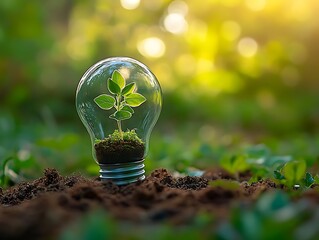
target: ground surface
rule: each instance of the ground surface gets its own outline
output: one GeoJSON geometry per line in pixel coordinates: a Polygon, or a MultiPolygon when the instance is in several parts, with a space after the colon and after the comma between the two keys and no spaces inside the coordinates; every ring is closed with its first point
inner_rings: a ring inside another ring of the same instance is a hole
{"type": "Polygon", "coordinates": [[[0,231],[2,239],[20,239],[24,238],[39,239],[58,236],[68,224],[85,213],[95,209],[103,208],[117,219],[131,221],[135,223],[164,222],[181,225],[190,223],[195,215],[202,212],[211,213],[222,219],[228,216],[229,208],[234,201],[248,203],[254,201],[262,192],[281,187],[270,181],[262,181],[250,185],[245,181],[247,177],[241,176],[238,185],[232,183],[227,187],[220,187],[217,179],[230,179],[234,177],[219,169],[206,171],[202,177],[174,177],[164,169],[155,170],[147,177],[145,181],[120,187],[116,186],[110,182],[103,183],[96,179],[89,179],[79,176],[62,177],[55,169],[46,169],[43,177],[31,182],[23,183],[0,192],[0,231]]]}

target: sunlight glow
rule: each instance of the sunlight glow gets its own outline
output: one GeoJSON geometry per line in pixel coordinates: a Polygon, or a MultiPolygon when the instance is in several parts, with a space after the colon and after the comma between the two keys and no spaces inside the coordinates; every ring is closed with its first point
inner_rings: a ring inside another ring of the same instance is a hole
{"type": "Polygon", "coordinates": [[[137,45],[138,50],[143,56],[153,58],[158,58],[164,55],[166,47],[165,46],[164,42],[160,39],[156,37],[149,37],[151,38],[147,38],[138,43],[138,47],[137,45]]]}
{"type": "Polygon", "coordinates": [[[248,8],[253,11],[260,11],[264,9],[266,5],[266,0],[246,0],[245,2],[248,8]]]}
{"type": "Polygon", "coordinates": [[[257,53],[258,49],[258,45],[256,41],[252,38],[246,37],[241,39],[240,39],[239,43],[238,41],[237,49],[240,54],[244,57],[245,57],[249,58],[252,57],[257,53]]]}
{"type": "Polygon", "coordinates": [[[188,24],[183,15],[179,13],[171,13],[167,15],[164,20],[164,26],[167,31],[172,33],[175,34],[181,34],[187,31],[188,27],[188,24]]]}
{"type": "Polygon", "coordinates": [[[237,22],[233,21],[225,21],[222,25],[221,32],[223,37],[227,40],[232,41],[238,39],[241,33],[241,28],[239,24],[237,22]]]}
{"type": "Polygon", "coordinates": [[[128,10],[132,10],[136,9],[139,5],[140,4],[140,0],[121,0],[121,3],[122,7],[128,10]]]}
{"type": "Polygon", "coordinates": [[[176,13],[181,15],[186,16],[188,12],[188,6],[185,2],[180,0],[175,0],[177,1],[173,1],[169,6],[168,9],[168,13],[173,14],[171,13],[176,13]]]}

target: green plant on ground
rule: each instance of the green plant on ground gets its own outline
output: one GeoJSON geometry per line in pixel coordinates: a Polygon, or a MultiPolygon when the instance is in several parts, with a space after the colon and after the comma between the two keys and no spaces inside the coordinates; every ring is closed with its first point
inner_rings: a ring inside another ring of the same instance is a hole
{"type": "Polygon", "coordinates": [[[0,157],[0,187],[4,187],[5,188],[21,182],[27,180],[30,175],[30,171],[32,175],[32,170],[30,169],[34,169],[37,168],[37,163],[35,160],[29,153],[22,149],[21,149],[16,153],[11,153],[11,151],[8,157],[1,159],[0,157]]]}
{"type": "Polygon", "coordinates": [[[286,163],[282,168],[278,168],[280,169],[274,171],[274,178],[273,180],[290,188],[292,188],[296,187],[301,189],[302,190],[306,190],[310,188],[315,184],[319,184],[319,176],[315,175],[313,176],[310,172],[306,172],[307,168],[306,167],[306,163],[303,161],[293,161],[286,163]]]}
{"type": "Polygon", "coordinates": [[[107,87],[109,91],[113,96],[106,94],[102,94],[94,98],[95,103],[103,110],[109,110],[114,107],[116,111],[108,117],[115,120],[116,120],[118,127],[118,131],[121,139],[123,139],[123,133],[121,123],[121,121],[131,118],[134,111],[131,107],[138,107],[147,100],[142,94],[136,93],[136,83],[134,82],[130,83],[126,85],[126,82],[123,76],[119,72],[115,70],[112,74],[111,78],[107,79],[107,87]]]}
{"type": "Polygon", "coordinates": [[[6,158],[6,159],[2,161],[1,166],[0,181],[0,186],[3,187],[7,185],[7,182],[8,180],[6,176],[6,167],[8,163],[12,160],[13,160],[13,157],[10,157],[6,158]]]}

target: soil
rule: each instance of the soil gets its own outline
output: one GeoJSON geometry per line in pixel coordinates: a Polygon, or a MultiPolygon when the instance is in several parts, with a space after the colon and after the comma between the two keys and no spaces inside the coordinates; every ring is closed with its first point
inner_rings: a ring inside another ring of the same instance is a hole
{"type": "Polygon", "coordinates": [[[203,177],[173,177],[166,169],[159,169],[154,171],[143,181],[124,186],[117,186],[110,182],[101,182],[98,178],[90,179],[80,176],[71,176],[63,177],[54,169],[45,169],[43,177],[30,182],[26,182],[4,190],[0,189],[0,233],[1,239],[47,239],[50,235],[53,239],[71,223],[84,214],[95,209],[104,209],[116,219],[130,221],[135,224],[168,222],[172,224],[183,225],[191,223],[198,213],[212,214],[221,220],[227,218],[231,204],[237,203],[246,203],[253,202],[261,193],[279,187],[273,181],[261,181],[249,185],[245,179],[247,174],[242,175],[237,188],[223,188],[219,186],[212,186],[211,182],[221,179],[234,179],[232,175],[220,169],[214,169],[206,171],[203,177]]]}
{"type": "Polygon", "coordinates": [[[106,139],[94,145],[97,161],[101,164],[110,164],[130,162],[135,161],[142,160],[144,156],[144,152],[145,148],[144,144],[137,141],[129,140],[111,141],[106,139]]]}

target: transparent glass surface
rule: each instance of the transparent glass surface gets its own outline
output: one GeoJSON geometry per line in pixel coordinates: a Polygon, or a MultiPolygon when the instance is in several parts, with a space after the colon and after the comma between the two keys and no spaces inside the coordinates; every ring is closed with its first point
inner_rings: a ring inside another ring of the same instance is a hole
{"type": "Polygon", "coordinates": [[[154,74],[143,64],[133,59],[125,57],[116,57],[103,60],[89,68],[80,80],[76,93],[76,107],[79,115],[91,138],[93,157],[97,161],[94,147],[94,143],[98,140],[102,140],[106,138],[116,130],[118,129],[117,121],[108,117],[115,112],[114,108],[107,110],[101,109],[94,100],[98,96],[102,94],[112,95],[107,86],[107,80],[112,77],[113,71],[118,71],[124,78],[127,85],[134,82],[136,85],[135,92],[144,96],[147,100],[138,107],[134,107],[134,112],[131,118],[121,121],[122,131],[135,130],[138,136],[145,143],[144,158],[146,157],[149,147],[149,140],[151,132],[159,116],[162,105],[162,97],[160,85],[154,74]]]}

